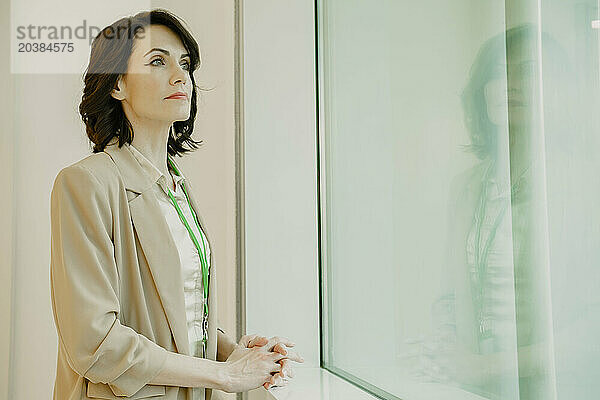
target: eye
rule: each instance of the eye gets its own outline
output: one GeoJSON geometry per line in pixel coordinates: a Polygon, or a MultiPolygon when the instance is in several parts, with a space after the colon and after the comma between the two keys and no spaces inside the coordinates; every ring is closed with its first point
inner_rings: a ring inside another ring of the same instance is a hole
{"type": "Polygon", "coordinates": [[[160,58],[156,58],[149,63],[152,65],[158,65],[153,63],[156,61],[161,61],[164,65],[164,62],[162,58],[163,57],[158,57],[160,58]]]}
{"type": "MultiPolygon", "coordinates": [[[[156,61],[161,61],[161,65],[164,65],[164,60],[162,57],[158,57],[151,61],[150,62],[151,65],[158,65],[160,64],[155,64],[156,61]]],[[[182,65],[187,66],[184,68],[187,72],[190,68],[190,63],[186,61],[182,65]]]]}

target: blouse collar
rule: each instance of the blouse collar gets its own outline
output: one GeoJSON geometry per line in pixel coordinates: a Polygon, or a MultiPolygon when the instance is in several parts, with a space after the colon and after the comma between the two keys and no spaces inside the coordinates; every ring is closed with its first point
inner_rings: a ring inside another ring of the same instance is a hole
{"type": "MultiPolygon", "coordinates": [[[[164,192],[168,194],[168,189],[167,180],[166,176],[133,145],[125,142],[125,145],[131,152],[151,179],[154,182],[160,185],[164,192]]],[[[186,179],[179,165],[167,154],[167,158],[172,162],[179,173],[178,176],[168,162],[169,171],[172,172],[173,179],[176,187],[186,181],[186,179]]]]}

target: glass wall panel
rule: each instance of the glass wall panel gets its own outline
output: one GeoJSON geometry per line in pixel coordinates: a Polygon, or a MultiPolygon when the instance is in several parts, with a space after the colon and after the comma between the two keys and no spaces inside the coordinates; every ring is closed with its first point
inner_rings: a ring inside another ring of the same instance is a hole
{"type": "Polygon", "coordinates": [[[384,398],[421,399],[594,399],[600,391],[600,298],[600,192],[598,50],[598,3],[590,0],[456,0],[390,1],[318,0],[318,24],[322,282],[323,304],[323,367],[384,398]]]}

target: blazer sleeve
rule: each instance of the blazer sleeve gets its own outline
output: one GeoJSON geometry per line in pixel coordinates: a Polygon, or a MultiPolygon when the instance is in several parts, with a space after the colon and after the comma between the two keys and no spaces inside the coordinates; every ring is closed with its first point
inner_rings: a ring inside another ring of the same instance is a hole
{"type": "Polygon", "coordinates": [[[69,364],[73,370],[93,383],[107,383],[116,396],[132,396],[157,375],[163,367],[167,356],[167,350],[131,328],[120,323],[117,317],[120,313],[118,272],[114,256],[113,233],[113,219],[106,187],[84,166],[75,164],[62,169],[55,179],[51,194],[51,256],[50,275],[53,313],[59,339],[66,353],[69,364]]]}

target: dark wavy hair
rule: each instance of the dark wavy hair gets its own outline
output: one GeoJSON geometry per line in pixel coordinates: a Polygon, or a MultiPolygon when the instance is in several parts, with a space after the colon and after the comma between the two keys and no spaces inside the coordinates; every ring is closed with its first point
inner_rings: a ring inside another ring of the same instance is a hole
{"type": "Polygon", "coordinates": [[[197,90],[204,90],[196,86],[193,72],[200,66],[199,47],[196,41],[180,20],[172,13],[164,9],[157,8],[150,11],[144,11],[132,16],[122,18],[101,30],[92,42],[89,63],[85,73],[83,94],[79,109],[82,119],[86,126],[86,133],[93,146],[93,153],[101,152],[114,137],[118,137],[118,146],[122,147],[124,143],[131,143],[134,135],[133,129],[122,108],[121,102],[111,96],[111,91],[115,88],[120,75],[126,73],[129,60],[133,50],[134,39],[144,32],[146,25],[163,25],[173,31],[181,40],[190,57],[189,75],[192,83],[191,108],[190,117],[185,121],[175,121],[170,129],[167,148],[168,155],[180,155],[197,149],[204,142],[192,140],[191,136],[197,111],[197,90]]]}

